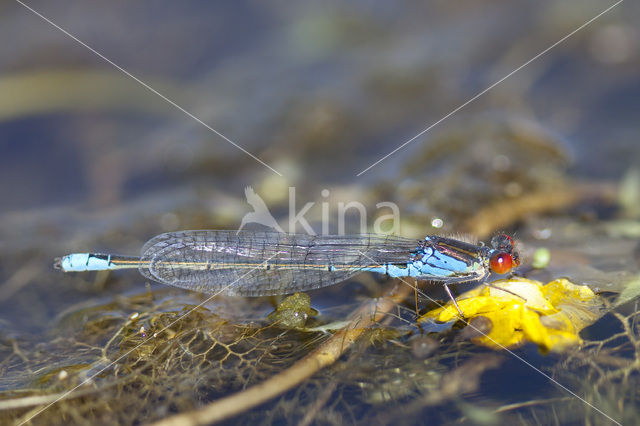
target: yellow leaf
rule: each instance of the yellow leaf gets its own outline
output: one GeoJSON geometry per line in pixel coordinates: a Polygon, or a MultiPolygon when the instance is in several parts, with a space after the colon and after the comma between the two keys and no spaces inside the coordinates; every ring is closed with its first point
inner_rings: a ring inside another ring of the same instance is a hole
{"type": "MultiPolygon", "coordinates": [[[[601,315],[603,303],[589,287],[574,284],[565,279],[554,280],[545,285],[539,282],[522,278],[514,278],[509,280],[499,280],[488,286],[475,289],[462,295],[457,302],[467,321],[479,316],[490,319],[492,325],[491,330],[483,336],[473,339],[474,342],[496,349],[513,347],[528,341],[537,344],[542,352],[563,350],[582,343],[578,334],[580,330],[594,322],[601,315]]],[[[443,307],[427,312],[419,321],[431,320],[445,322],[459,319],[459,313],[451,301],[443,307]]]]}

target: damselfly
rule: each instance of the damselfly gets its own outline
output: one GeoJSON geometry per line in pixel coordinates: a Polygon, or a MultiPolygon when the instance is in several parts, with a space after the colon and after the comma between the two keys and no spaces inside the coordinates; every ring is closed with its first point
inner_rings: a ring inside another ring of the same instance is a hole
{"type": "Polygon", "coordinates": [[[151,239],[142,247],[140,258],[108,254],[86,253],[70,254],[56,260],[55,266],[66,272],[108,270],[137,268],[147,279],[200,292],[242,296],[278,295],[311,290],[339,283],[358,273],[368,271],[395,277],[410,277],[420,280],[441,282],[453,302],[458,307],[448,285],[463,282],[479,282],[485,280],[491,272],[506,274],[519,265],[519,256],[511,236],[498,235],[492,239],[491,247],[440,236],[428,236],[423,240],[372,234],[350,235],[313,235],[264,232],[205,230],[190,230],[161,234],[151,239]]]}

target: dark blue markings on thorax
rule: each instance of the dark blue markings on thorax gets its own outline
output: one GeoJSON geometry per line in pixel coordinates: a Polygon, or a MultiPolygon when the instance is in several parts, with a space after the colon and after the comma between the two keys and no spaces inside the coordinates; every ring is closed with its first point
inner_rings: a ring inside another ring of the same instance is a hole
{"type": "Polygon", "coordinates": [[[391,264],[387,263],[377,267],[366,268],[365,270],[382,274],[386,274],[392,277],[416,277],[427,276],[437,278],[441,277],[442,278],[449,277],[455,274],[456,272],[444,268],[440,268],[432,265],[426,264],[420,260],[416,260],[403,264],[395,263],[391,264]]]}
{"type": "Polygon", "coordinates": [[[472,265],[464,261],[436,250],[431,247],[425,247],[423,251],[421,259],[417,261],[423,264],[422,270],[426,275],[431,274],[448,276],[465,273],[469,272],[472,265]]]}

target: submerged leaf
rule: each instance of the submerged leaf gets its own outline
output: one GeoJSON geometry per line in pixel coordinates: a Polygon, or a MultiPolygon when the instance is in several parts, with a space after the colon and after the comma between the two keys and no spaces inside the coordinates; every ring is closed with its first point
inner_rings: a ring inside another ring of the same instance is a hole
{"type": "MultiPolygon", "coordinates": [[[[489,332],[471,340],[477,343],[497,349],[511,347],[528,342],[536,343],[542,352],[552,351],[559,352],[583,342],[577,333],[600,317],[603,304],[601,300],[589,287],[576,285],[565,279],[557,279],[544,285],[540,282],[522,278],[497,281],[488,286],[478,288],[464,294],[458,302],[459,307],[468,321],[482,316],[491,322],[491,327],[489,332]]],[[[431,311],[422,317],[421,321],[432,319],[441,322],[448,322],[458,318],[458,312],[451,302],[443,307],[431,311]]]]}

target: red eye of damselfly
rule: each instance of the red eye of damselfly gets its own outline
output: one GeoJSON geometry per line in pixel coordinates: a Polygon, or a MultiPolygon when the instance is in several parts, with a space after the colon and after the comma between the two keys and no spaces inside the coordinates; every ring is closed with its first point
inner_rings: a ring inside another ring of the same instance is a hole
{"type": "Polygon", "coordinates": [[[500,274],[504,274],[509,272],[513,268],[514,264],[514,260],[511,254],[507,253],[498,253],[491,256],[490,261],[490,267],[493,272],[500,274]]]}

